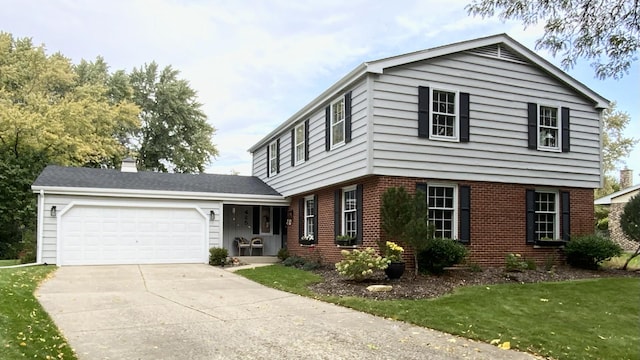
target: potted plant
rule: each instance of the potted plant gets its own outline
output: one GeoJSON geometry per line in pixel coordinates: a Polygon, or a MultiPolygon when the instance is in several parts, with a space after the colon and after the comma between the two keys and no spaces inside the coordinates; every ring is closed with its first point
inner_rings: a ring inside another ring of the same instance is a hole
{"type": "Polygon", "coordinates": [[[340,246],[350,246],[354,245],[355,241],[355,239],[353,236],[347,235],[340,235],[336,236],[336,243],[340,246]]]}
{"type": "Polygon", "coordinates": [[[405,270],[405,262],[402,261],[402,256],[404,249],[400,246],[395,243],[396,242],[387,241],[383,247],[382,252],[383,257],[387,259],[389,263],[388,267],[384,270],[386,275],[390,279],[399,279],[403,274],[405,270]]]}
{"type": "Polygon", "coordinates": [[[300,239],[300,245],[313,245],[314,243],[314,236],[310,234],[309,234],[302,236],[300,239]]]}

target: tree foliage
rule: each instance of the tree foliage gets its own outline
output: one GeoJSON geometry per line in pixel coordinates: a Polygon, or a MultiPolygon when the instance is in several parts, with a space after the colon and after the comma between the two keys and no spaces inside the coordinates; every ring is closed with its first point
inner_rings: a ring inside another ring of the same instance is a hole
{"type": "Polygon", "coordinates": [[[640,255],[640,195],[636,195],[629,200],[625,206],[620,219],[620,225],[623,232],[630,240],[637,242],[639,246],[633,254],[628,258],[623,267],[625,270],[632,259],[640,255]]]}
{"type": "Polygon", "coordinates": [[[217,148],[212,144],[211,139],[215,131],[213,127],[207,123],[207,118],[196,99],[197,94],[189,85],[187,81],[177,78],[180,72],[168,66],[161,70],[156,63],[152,62],[139,68],[134,68],[130,75],[130,79],[134,92],[134,101],[142,110],[140,114],[142,126],[138,140],[139,144],[139,165],[141,169],[165,172],[169,171],[180,172],[203,172],[211,157],[217,156],[217,148]]]}
{"type": "Polygon", "coordinates": [[[597,76],[602,79],[607,77],[620,78],[627,73],[632,64],[636,59],[638,49],[640,45],[640,2],[627,0],[596,1],[584,0],[569,1],[563,0],[473,0],[466,8],[469,14],[491,17],[497,14],[503,20],[521,20],[525,27],[532,26],[544,21],[544,35],[537,40],[536,47],[547,49],[555,56],[560,52],[562,56],[561,64],[565,69],[573,67],[579,58],[593,59],[592,65],[597,76]]]}
{"type": "Polygon", "coordinates": [[[616,109],[616,103],[613,102],[610,107],[604,110],[603,117],[602,147],[603,153],[603,160],[602,164],[604,172],[609,174],[615,170],[618,166],[622,165],[623,159],[627,158],[639,140],[629,137],[624,137],[624,131],[630,121],[630,115],[626,112],[620,111],[616,109]]]}

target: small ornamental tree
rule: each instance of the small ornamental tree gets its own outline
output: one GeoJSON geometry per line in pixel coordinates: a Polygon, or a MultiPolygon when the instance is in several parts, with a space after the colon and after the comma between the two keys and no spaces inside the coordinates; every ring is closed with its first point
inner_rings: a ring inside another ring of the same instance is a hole
{"type": "MultiPolygon", "coordinates": [[[[625,206],[620,219],[620,225],[623,232],[629,239],[640,244],[640,194],[630,199],[625,206]]],[[[632,259],[640,255],[640,245],[639,245],[635,252],[629,257],[621,269],[626,270],[628,265],[632,259]]]]}

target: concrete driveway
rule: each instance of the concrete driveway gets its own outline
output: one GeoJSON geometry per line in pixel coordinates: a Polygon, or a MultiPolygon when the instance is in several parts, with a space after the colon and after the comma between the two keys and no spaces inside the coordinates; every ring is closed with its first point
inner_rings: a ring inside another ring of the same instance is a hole
{"type": "Polygon", "coordinates": [[[205,265],[129,265],[125,266],[98,266],[62,267],[38,289],[38,298],[76,351],[80,359],[534,359],[530,355],[512,351],[506,351],[487,344],[474,342],[443,333],[369,315],[333,305],[264,287],[225,270],[205,265]]]}

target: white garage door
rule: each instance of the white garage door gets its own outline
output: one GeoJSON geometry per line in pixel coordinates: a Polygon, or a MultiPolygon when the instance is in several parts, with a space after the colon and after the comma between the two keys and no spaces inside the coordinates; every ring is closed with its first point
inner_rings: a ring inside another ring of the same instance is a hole
{"type": "Polygon", "coordinates": [[[205,240],[206,220],[196,209],[174,208],[122,207],[104,206],[76,206],[75,206],[61,216],[61,233],[58,239],[60,243],[59,264],[64,265],[132,264],[173,263],[204,263],[207,258],[205,240]]]}

